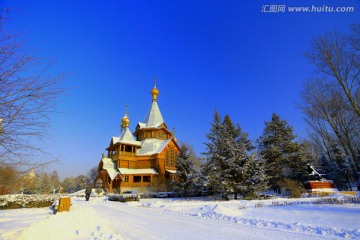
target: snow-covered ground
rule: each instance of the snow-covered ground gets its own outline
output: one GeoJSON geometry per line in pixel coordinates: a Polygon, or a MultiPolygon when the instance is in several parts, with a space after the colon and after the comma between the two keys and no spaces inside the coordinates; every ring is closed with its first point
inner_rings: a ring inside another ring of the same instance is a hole
{"type": "Polygon", "coordinates": [[[71,212],[64,212],[53,215],[49,208],[5,210],[0,211],[0,239],[139,239],[343,239],[360,239],[360,204],[326,205],[307,204],[315,199],[275,199],[259,201],[242,201],[238,200],[226,201],[217,201],[205,198],[179,199],[143,199],[139,202],[132,202],[124,203],[107,201],[105,197],[101,198],[91,198],[89,202],[82,198],[72,197],[71,212]],[[272,206],[273,202],[285,202],[289,203],[300,200],[302,204],[272,206]]]}

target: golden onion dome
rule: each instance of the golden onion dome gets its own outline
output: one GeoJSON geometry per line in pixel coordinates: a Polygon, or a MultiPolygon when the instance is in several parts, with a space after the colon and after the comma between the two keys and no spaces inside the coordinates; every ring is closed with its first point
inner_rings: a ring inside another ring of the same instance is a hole
{"type": "Polygon", "coordinates": [[[153,101],[156,101],[157,99],[158,94],[159,96],[159,91],[156,87],[156,83],[157,77],[154,77],[154,87],[151,91],[150,93],[151,93],[153,101]]]}
{"type": "Polygon", "coordinates": [[[126,112],[124,116],[121,121],[122,122],[121,127],[121,128],[125,128],[129,126],[130,122],[129,118],[128,117],[128,105],[126,105],[126,112]]]}
{"type": "Polygon", "coordinates": [[[126,114],[122,119],[122,127],[124,127],[125,128],[129,126],[130,122],[129,118],[128,118],[126,114]]]}
{"type": "Polygon", "coordinates": [[[159,91],[155,86],[151,91],[151,93],[153,101],[156,101],[157,99],[158,94],[159,96],[159,91]]]}

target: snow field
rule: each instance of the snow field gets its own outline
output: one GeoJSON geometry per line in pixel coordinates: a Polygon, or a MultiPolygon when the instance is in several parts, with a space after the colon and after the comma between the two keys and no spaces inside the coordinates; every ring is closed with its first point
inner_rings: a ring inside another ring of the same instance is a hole
{"type": "MultiPolygon", "coordinates": [[[[258,201],[243,201],[239,200],[225,201],[218,201],[203,198],[179,199],[143,199],[139,202],[130,202],[124,203],[107,201],[105,197],[90,198],[90,202],[86,202],[84,198],[72,197],[72,204],[70,212],[64,212],[52,215],[50,208],[4,210],[0,211],[0,239],[151,239],[305,239],[360,239],[360,222],[358,218],[360,214],[360,204],[330,205],[318,205],[312,204],[271,206],[274,201],[285,202],[297,201],[300,199],[277,199],[258,201]]],[[[316,198],[301,199],[302,202],[317,200],[316,198]]]]}
{"type": "Polygon", "coordinates": [[[20,235],[19,239],[33,239],[35,235],[37,239],[78,239],[124,239],[119,235],[111,233],[114,232],[109,228],[110,224],[109,223],[110,219],[99,219],[96,213],[89,202],[80,202],[80,204],[75,202],[71,207],[70,212],[62,212],[52,216],[51,210],[48,211],[49,217],[45,220],[39,222],[32,225],[24,231],[22,235],[20,235]]]}
{"type": "MultiPolygon", "coordinates": [[[[275,201],[284,201],[284,199],[265,200],[261,201],[261,207],[256,207],[260,201],[239,201],[233,201],[227,202],[221,201],[213,203],[203,204],[207,202],[199,201],[159,201],[142,203],[144,207],[159,207],[164,209],[164,211],[171,211],[200,218],[218,220],[253,226],[261,228],[281,229],[281,230],[310,233],[323,236],[347,238],[352,239],[360,239],[360,222],[357,220],[360,215],[360,206],[355,204],[339,205],[314,205],[309,202],[316,200],[316,198],[308,198],[301,201],[308,201],[309,205],[272,206],[271,203],[275,201]]],[[[298,199],[286,199],[286,201],[298,201],[298,199]]],[[[345,196],[340,195],[340,198],[345,196]]]]}

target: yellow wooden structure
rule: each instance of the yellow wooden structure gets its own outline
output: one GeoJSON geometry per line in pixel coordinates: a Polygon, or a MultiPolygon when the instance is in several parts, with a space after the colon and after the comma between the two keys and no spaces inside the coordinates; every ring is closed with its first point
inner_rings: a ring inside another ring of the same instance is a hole
{"type": "Polygon", "coordinates": [[[153,191],[162,191],[169,190],[169,181],[175,178],[176,171],[175,160],[180,150],[174,132],[169,130],[163,119],[157,100],[159,93],[155,83],[155,87],[151,90],[152,102],[150,108],[143,122],[139,122],[136,127],[134,133],[131,133],[129,129],[130,121],[127,108],[125,115],[121,120],[121,132],[119,137],[112,137],[107,149],[107,157],[103,154],[98,167],[98,179],[102,179],[103,188],[108,188],[110,192],[122,192],[128,189],[136,189],[140,191],[145,191],[149,189],[153,191]]]}
{"type": "Polygon", "coordinates": [[[71,199],[70,197],[61,197],[59,201],[59,210],[57,211],[61,212],[66,211],[70,211],[71,199]]]}

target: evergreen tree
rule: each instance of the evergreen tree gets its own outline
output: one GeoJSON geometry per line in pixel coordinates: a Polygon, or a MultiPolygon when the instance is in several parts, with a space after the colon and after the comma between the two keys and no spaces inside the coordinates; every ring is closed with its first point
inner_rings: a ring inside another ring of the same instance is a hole
{"type": "Polygon", "coordinates": [[[342,189],[351,189],[350,179],[351,171],[349,160],[349,157],[347,157],[343,150],[336,144],[335,143],[332,147],[331,152],[332,159],[326,159],[323,163],[324,166],[324,163],[328,165],[326,168],[331,171],[328,171],[332,174],[329,176],[332,176],[331,180],[333,180],[336,184],[337,188],[342,189]]]}
{"type": "Polygon", "coordinates": [[[270,184],[274,191],[280,192],[280,187],[279,183],[287,178],[300,180],[298,177],[303,175],[304,170],[302,170],[306,159],[301,155],[300,146],[297,142],[293,142],[296,136],[293,133],[293,128],[289,126],[286,120],[280,119],[279,115],[273,113],[272,118],[270,122],[265,122],[265,127],[258,141],[260,152],[265,161],[267,175],[270,176],[270,184]]]}
{"type": "MultiPolygon", "coordinates": [[[[242,131],[239,125],[235,126],[228,115],[225,116],[223,122],[218,112],[215,112],[213,121],[211,125],[210,133],[206,136],[211,142],[206,143],[208,151],[205,154],[207,161],[203,168],[202,174],[203,174],[202,178],[204,181],[209,193],[221,194],[227,200],[230,193],[235,193],[235,198],[237,198],[237,192],[243,193],[244,185],[243,185],[248,178],[252,178],[255,176],[250,176],[250,169],[252,169],[256,175],[256,167],[259,167],[258,163],[247,163],[253,161],[253,157],[250,153],[254,148],[250,140],[248,140],[248,134],[242,131]],[[245,176],[246,170],[248,174],[245,176]]],[[[252,181],[252,184],[264,184],[265,178],[261,177],[261,181],[252,181]]]]}
{"type": "Polygon", "coordinates": [[[327,154],[324,154],[320,157],[319,162],[319,170],[321,170],[321,172],[326,174],[326,179],[331,180],[334,182],[337,188],[342,189],[343,187],[342,175],[337,163],[329,158],[327,154]]]}
{"type": "Polygon", "coordinates": [[[243,173],[244,177],[243,176],[244,180],[241,185],[239,185],[237,190],[245,199],[249,199],[257,197],[259,192],[266,190],[268,187],[268,177],[265,172],[265,164],[264,160],[260,158],[260,157],[257,153],[253,153],[247,157],[244,167],[243,173]]]}
{"type": "Polygon", "coordinates": [[[175,180],[171,182],[174,192],[175,192],[186,198],[191,195],[195,192],[195,183],[197,176],[196,172],[193,167],[193,162],[190,156],[190,153],[188,147],[184,144],[182,144],[181,147],[179,154],[177,157],[176,163],[176,167],[177,171],[176,174],[176,178],[175,180]]]}
{"type": "Polygon", "coordinates": [[[350,190],[351,190],[350,178],[351,174],[350,160],[348,156],[337,146],[333,149],[334,155],[334,159],[337,164],[342,176],[342,181],[347,189],[350,190]]]}
{"type": "Polygon", "coordinates": [[[222,186],[225,194],[225,198],[227,198],[227,193],[235,193],[235,199],[237,199],[238,186],[242,185],[245,180],[244,175],[244,168],[249,156],[249,152],[254,148],[250,140],[248,140],[248,134],[242,131],[239,125],[236,128],[228,115],[225,115],[223,123],[223,131],[222,135],[224,140],[224,162],[222,170],[224,174],[224,178],[222,186]]]}
{"type": "Polygon", "coordinates": [[[221,154],[223,147],[221,136],[223,131],[222,121],[223,120],[216,109],[213,117],[213,121],[211,124],[210,133],[206,136],[209,141],[208,143],[205,143],[207,151],[203,153],[206,161],[202,168],[201,174],[202,172],[201,180],[203,184],[204,190],[203,188],[204,194],[219,194],[220,190],[221,175],[219,173],[220,169],[218,163],[222,161],[221,154]]]}

